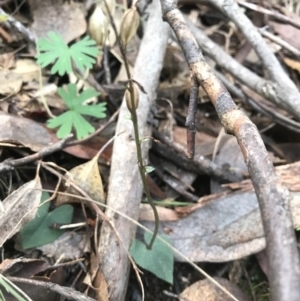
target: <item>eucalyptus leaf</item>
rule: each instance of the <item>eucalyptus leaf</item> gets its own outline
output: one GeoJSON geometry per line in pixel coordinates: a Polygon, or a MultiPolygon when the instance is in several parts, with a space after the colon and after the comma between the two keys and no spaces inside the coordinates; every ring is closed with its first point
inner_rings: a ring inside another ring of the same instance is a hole
{"type": "Polygon", "coordinates": [[[38,210],[36,217],[30,222],[20,231],[19,236],[21,246],[24,250],[44,245],[52,242],[61,236],[65,232],[64,230],[54,229],[50,228],[49,226],[54,223],[70,223],[72,219],[73,213],[73,207],[70,205],[63,205],[49,212],[50,203],[48,202],[45,203],[45,200],[49,198],[49,195],[43,194],[41,201],[41,205],[38,210]]]}
{"type": "MultiPolygon", "coordinates": [[[[156,238],[153,244],[152,249],[148,249],[146,245],[142,242],[136,239],[133,242],[130,249],[130,253],[137,264],[144,269],[152,273],[159,278],[173,285],[173,274],[174,264],[173,251],[165,244],[160,240],[156,238]]],[[[144,232],[144,239],[147,244],[149,244],[153,235],[148,232],[144,232]]],[[[169,237],[165,235],[161,235],[159,236],[169,243],[170,243],[169,237]]]]}

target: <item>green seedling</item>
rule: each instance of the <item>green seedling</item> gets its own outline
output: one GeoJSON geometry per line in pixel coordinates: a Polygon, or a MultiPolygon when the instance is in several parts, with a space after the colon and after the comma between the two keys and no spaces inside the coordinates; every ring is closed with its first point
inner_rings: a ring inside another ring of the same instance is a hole
{"type": "MultiPolygon", "coordinates": [[[[87,36],[80,41],[70,46],[65,43],[60,35],[51,31],[46,38],[40,39],[37,44],[38,48],[37,63],[44,68],[53,63],[51,71],[52,74],[58,73],[61,76],[65,74],[70,74],[73,70],[73,64],[82,72],[92,68],[99,53],[96,42],[87,36]]],[[[67,105],[68,111],[58,116],[48,120],[48,128],[59,128],[57,132],[57,137],[61,139],[66,137],[71,133],[74,127],[78,139],[85,138],[96,130],[82,115],[86,115],[98,118],[105,118],[106,103],[94,105],[86,105],[86,101],[100,94],[91,88],[85,90],[81,93],[77,93],[77,88],[75,84],[68,84],[66,90],[59,88],[58,93],[67,105]]]]}
{"type": "Polygon", "coordinates": [[[58,93],[62,98],[66,104],[69,110],[57,117],[48,120],[48,128],[55,128],[59,127],[57,134],[57,138],[64,138],[69,135],[72,131],[74,126],[76,133],[78,139],[84,138],[95,131],[95,128],[81,115],[86,115],[99,118],[103,118],[107,115],[105,113],[106,107],[106,103],[103,103],[95,105],[85,105],[85,101],[100,94],[93,89],[86,89],[80,94],[77,93],[77,88],[75,84],[70,84],[67,86],[67,90],[60,88],[58,89],[58,93]]]}
{"type": "Polygon", "coordinates": [[[48,38],[41,38],[37,44],[38,48],[37,63],[41,65],[42,68],[46,67],[51,64],[53,64],[51,71],[52,74],[58,73],[62,77],[65,73],[70,74],[72,71],[72,62],[77,66],[79,70],[83,72],[87,69],[91,69],[96,61],[99,51],[96,46],[96,42],[87,36],[78,42],[70,46],[65,43],[60,35],[54,32],[49,32],[48,38]]]}

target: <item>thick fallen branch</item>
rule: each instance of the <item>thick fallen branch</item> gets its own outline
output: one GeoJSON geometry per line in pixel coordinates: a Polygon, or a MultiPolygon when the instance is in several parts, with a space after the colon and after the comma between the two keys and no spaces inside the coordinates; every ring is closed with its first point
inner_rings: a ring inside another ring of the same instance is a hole
{"type": "Polygon", "coordinates": [[[284,187],[276,175],[271,161],[256,127],[243,112],[236,106],[227,90],[213,72],[206,62],[194,38],[176,4],[176,0],[161,0],[164,19],[169,23],[174,31],[181,46],[190,69],[193,94],[195,94],[195,89],[201,85],[209,97],[216,109],[218,115],[227,133],[232,134],[236,137],[241,149],[251,177],[259,203],[263,222],[264,230],[266,238],[270,272],[271,276],[269,280],[270,284],[272,299],[274,301],[294,301],[299,300],[300,277],[299,272],[299,258],[289,204],[289,193],[286,187],[284,187]]]}
{"type": "MultiPolygon", "coordinates": [[[[138,166],[137,156],[132,123],[127,117],[130,113],[127,108],[125,100],[123,100],[119,116],[116,132],[118,135],[114,142],[107,205],[127,215],[135,220],[138,220],[139,210],[143,189],[138,166]]],[[[139,105],[137,110],[140,138],[151,135],[147,120],[152,102],[155,98],[155,92],[157,88],[159,77],[161,71],[169,33],[169,26],[162,21],[159,0],[154,0],[149,9],[149,17],[136,62],[133,74],[133,79],[137,81],[145,90],[147,94],[140,93],[139,105]]],[[[98,247],[100,262],[100,267],[105,279],[109,286],[110,301],[121,301],[125,299],[129,272],[129,261],[126,253],[117,241],[114,233],[108,225],[104,222],[101,229],[100,241],[98,247]]],[[[114,225],[125,245],[128,249],[135,234],[136,226],[127,220],[115,214],[113,210],[107,209],[106,214],[114,225]]],[[[146,160],[149,148],[149,142],[143,142],[142,146],[143,150],[143,156],[146,160]]]]}

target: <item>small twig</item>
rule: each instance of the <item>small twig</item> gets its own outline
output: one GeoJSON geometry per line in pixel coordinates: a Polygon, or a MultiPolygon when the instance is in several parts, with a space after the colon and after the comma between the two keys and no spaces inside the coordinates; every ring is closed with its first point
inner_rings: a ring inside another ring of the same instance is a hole
{"type": "Polygon", "coordinates": [[[238,182],[243,179],[243,175],[233,171],[224,170],[210,160],[204,157],[196,158],[192,160],[187,159],[185,154],[183,150],[182,150],[168,138],[163,135],[157,131],[153,131],[153,137],[158,140],[158,143],[153,143],[152,148],[154,151],[158,153],[166,159],[176,165],[188,171],[194,172],[198,174],[206,174],[223,183],[226,182],[238,182]]]}
{"type": "Polygon", "coordinates": [[[11,170],[18,166],[24,165],[41,159],[46,156],[64,148],[67,142],[72,139],[73,135],[74,134],[72,134],[67,137],[49,146],[44,148],[38,152],[20,159],[10,160],[12,159],[5,160],[4,162],[0,163],[0,172],[11,170]]]}
{"type": "Polygon", "coordinates": [[[20,22],[16,20],[11,16],[4,12],[2,8],[0,8],[0,14],[6,17],[7,17],[7,21],[4,22],[4,24],[10,26],[14,28],[19,32],[22,33],[25,38],[30,42],[34,44],[36,43],[36,38],[35,34],[24,26],[20,22]]]}
{"type": "Polygon", "coordinates": [[[269,32],[264,28],[260,28],[259,31],[262,35],[263,36],[267,38],[271,41],[279,45],[287,50],[298,57],[300,57],[300,51],[296,48],[291,45],[282,39],[278,36],[276,36],[273,34],[269,32]]]}
{"type": "Polygon", "coordinates": [[[101,97],[104,98],[108,95],[107,94],[103,87],[96,81],[93,75],[89,72],[86,74],[84,74],[84,71],[82,71],[78,68],[76,64],[72,64],[72,68],[74,73],[77,78],[87,83],[97,91],[101,93],[101,97]]]}
{"type": "Polygon", "coordinates": [[[199,197],[190,193],[186,191],[186,189],[182,183],[180,183],[178,179],[176,179],[173,177],[164,173],[161,169],[161,168],[154,164],[153,165],[155,168],[155,174],[163,181],[168,185],[175,191],[177,192],[188,200],[192,202],[198,202],[199,198],[199,197]]]}
{"type": "Polygon", "coordinates": [[[245,103],[249,104],[253,109],[260,113],[261,113],[277,123],[288,129],[297,133],[300,133],[300,122],[295,121],[279,113],[275,110],[274,109],[270,109],[262,103],[255,100],[246,95],[246,93],[233,84],[222,74],[216,71],[215,72],[216,74],[226,87],[229,91],[245,103]]]}
{"type": "Polygon", "coordinates": [[[59,269],[57,268],[73,265],[79,262],[82,262],[86,259],[84,258],[80,258],[70,261],[57,264],[56,264],[52,266],[47,267],[45,270],[45,271],[59,269]]]}
{"type": "Polygon", "coordinates": [[[299,29],[300,29],[300,23],[296,21],[296,20],[289,17],[278,12],[269,10],[261,6],[251,3],[240,0],[237,0],[238,3],[243,6],[250,9],[273,17],[279,21],[289,24],[299,29]]]}
{"type": "Polygon", "coordinates": [[[82,301],[94,301],[96,300],[85,295],[80,292],[73,289],[69,287],[61,286],[57,284],[54,283],[35,280],[16,277],[6,277],[11,281],[17,283],[22,283],[24,284],[38,286],[58,293],[63,296],[69,298],[67,299],[82,301]]]}
{"type": "Polygon", "coordinates": [[[192,83],[190,90],[190,96],[189,103],[188,112],[186,120],[187,134],[187,154],[189,159],[194,159],[195,141],[196,129],[195,122],[195,118],[197,110],[198,99],[199,87],[196,83],[192,83]]]}

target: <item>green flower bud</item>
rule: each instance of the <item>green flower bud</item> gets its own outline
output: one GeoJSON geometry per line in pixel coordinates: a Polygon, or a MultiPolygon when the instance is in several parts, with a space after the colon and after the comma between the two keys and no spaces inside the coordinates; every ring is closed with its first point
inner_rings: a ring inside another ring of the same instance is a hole
{"type": "Polygon", "coordinates": [[[137,87],[134,83],[132,84],[133,90],[133,101],[132,103],[131,97],[130,88],[127,88],[125,93],[125,97],[126,103],[128,109],[132,114],[132,110],[136,110],[138,106],[139,102],[139,92],[137,87]]]}
{"type": "Polygon", "coordinates": [[[97,5],[94,11],[89,20],[89,32],[92,38],[96,41],[97,45],[101,48],[103,48],[108,35],[109,20],[108,19],[103,12],[103,11],[100,4],[97,4],[97,5]]]}

